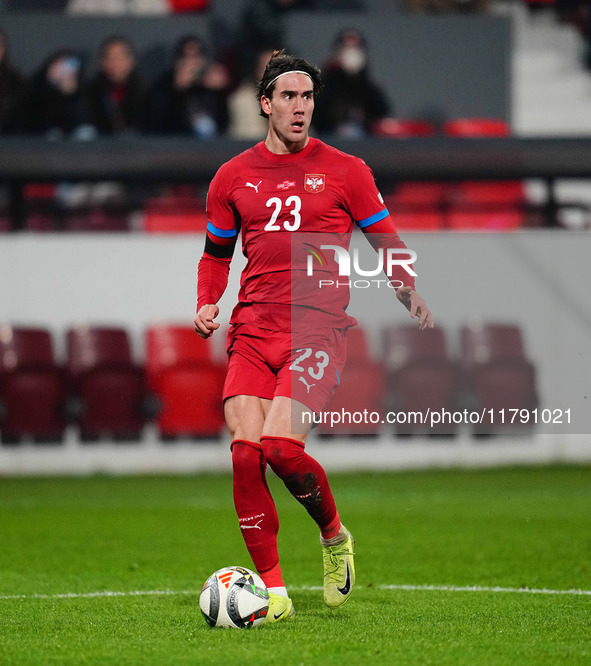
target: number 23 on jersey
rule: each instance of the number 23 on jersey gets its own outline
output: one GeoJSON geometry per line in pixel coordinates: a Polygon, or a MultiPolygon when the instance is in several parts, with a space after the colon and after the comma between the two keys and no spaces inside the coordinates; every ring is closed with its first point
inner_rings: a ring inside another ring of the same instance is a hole
{"type": "Polygon", "coordinates": [[[263,229],[266,231],[279,231],[283,230],[290,231],[295,231],[300,228],[301,219],[300,211],[302,202],[300,197],[296,195],[292,195],[283,202],[281,198],[277,197],[272,197],[267,200],[266,207],[272,209],[271,217],[263,229]],[[291,216],[281,222],[278,221],[279,216],[283,213],[291,216]]]}

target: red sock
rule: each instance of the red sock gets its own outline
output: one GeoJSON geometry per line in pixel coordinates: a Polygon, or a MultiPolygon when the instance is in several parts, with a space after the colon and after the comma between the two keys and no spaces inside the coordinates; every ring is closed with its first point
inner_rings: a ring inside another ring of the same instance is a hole
{"type": "Polygon", "coordinates": [[[321,465],[313,458],[305,452],[303,443],[297,440],[281,437],[261,437],[261,444],[264,457],[274,471],[283,481],[290,492],[305,508],[318,525],[324,538],[329,539],[335,536],[339,531],[341,523],[325,472],[321,465]]]}
{"type": "Polygon", "coordinates": [[[232,444],[233,482],[234,501],[243,538],[256,569],[268,588],[284,586],[278,559],[277,536],[279,526],[277,512],[267,484],[265,475],[266,463],[259,443],[236,439],[232,444]]]}

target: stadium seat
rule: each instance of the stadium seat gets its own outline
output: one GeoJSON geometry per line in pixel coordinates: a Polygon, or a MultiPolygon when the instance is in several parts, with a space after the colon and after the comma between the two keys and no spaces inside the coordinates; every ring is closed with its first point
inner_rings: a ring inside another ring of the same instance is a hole
{"type": "Polygon", "coordinates": [[[347,335],[347,360],[340,379],[340,384],[337,388],[333,397],[325,411],[337,412],[345,416],[339,424],[321,423],[318,427],[318,433],[323,436],[367,436],[377,435],[383,427],[381,420],[383,416],[383,404],[385,380],[384,371],[381,364],[373,360],[370,352],[366,333],[361,327],[350,328],[347,335]],[[366,409],[368,413],[374,412],[379,414],[379,422],[371,423],[366,419],[356,419],[360,422],[355,423],[355,417],[346,415],[362,414],[366,409]]]}
{"type": "Polygon", "coordinates": [[[83,208],[65,212],[63,215],[63,226],[64,230],[74,232],[125,232],[130,231],[130,217],[129,212],[121,208],[106,206],[95,206],[87,209],[83,208]]]}
{"type": "Polygon", "coordinates": [[[40,442],[53,442],[61,440],[66,426],[65,412],[66,390],[63,370],[54,360],[52,341],[49,331],[39,328],[12,327],[4,324],[0,329],[0,400],[2,404],[0,427],[3,442],[8,443],[17,441],[25,437],[30,437],[40,442]]]}
{"type": "Polygon", "coordinates": [[[9,232],[13,230],[13,225],[12,220],[8,212],[2,211],[4,212],[0,212],[0,233],[9,232]]]}
{"type": "Polygon", "coordinates": [[[451,229],[460,230],[487,230],[492,231],[513,230],[523,227],[526,219],[525,210],[527,199],[524,185],[518,181],[501,181],[473,182],[469,181],[450,186],[446,218],[446,226],[451,229]]]}
{"type": "Polygon", "coordinates": [[[444,226],[444,219],[442,211],[446,196],[448,185],[444,183],[434,182],[422,182],[406,181],[398,184],[393,193],[385,196],[385,202],[391,217],[397,230],[420,231],[432,231],[441,230],[444,226]]]}
{"type": "MultiPolygon", "coordinates": [[[[448,192],[447,211],[445,218],[445,226],[451,229],[461,231],[479,230],[496,231],[509,231],[523,227],[526,221],[525,209],[527,200],[524,184],[518,181],[487,181],[483,182],[465,182],[450,187],[448,192]]],[[[481,118],[462,118],[446,122],[443,126],[444,133],[449,136],[470,138],[487,137],[491,138],[508,136],[512,133],[510,127],[504,120],[481,118]]]]}
{"type": "Polygon", "coordinates": [[[503,432],[526,432],[532,429],[533,421],[528,424],[500,422],[499,410],[522,409],[534,409],[538,403],[535,376],[535,368],[525,355],[522,335],[518,326],[509,324],[486,324],[478,323],[461,328],[461,362],[464,389],[472,399],[468,407],[484,415],[482,422],[474,426],[474,432],[480,434],[491,434],[503,432]]]}
{"type": "Polygon", "coordinates": [[[447,422],[430,425],[430,413],[444,409],[450,412],[456,408],[459,388],[457,365],[448,358],[444,331],[440,328],[419,331],[417,327],[411,324],[390,327],[384,330],[385,364],[387,375],[388,410],[394,411],[406,418],[407,423],[396,422],[395,427],[396,434],[407,435],[413,434],[448,435],[456,433],[457,425],[447,422]],[[407,416],[420,411],[423,424],[420,418],[407,416]]]}
{"type": "Polygon", "coordinates": [[[509,136],[511,132],[510,126],[504,121],[499,119],[483,118],[459,118],[444,122],[442,126],[443,133],[449,136],[460,137],[498,137],[509,136]]]}
{"type": "Polygon", "coordinates": [[[157,424],[162,437],[166,439],[185,437],[205,438],[220,436],[224,426],[222,392],[226,369],[225,364],[215,361],[211,352],[211,342],[201,339],[194,331],[192,327],[168,325],[150,327],[146,332],[146,375],[148,385],[160,404],[160,411],[157,418],[157,424]]]}
{"type": "Polygon", "coordinates": [[[78,423],[82,441],[93,441],[104,435],[117,440],[138,440],[145,420],[144,411],[144,388],[143,371],[132,362],[129,338],[127,333],[123,328],[80,326],[67,331],[67,367],[72,392],[81,402],[81,412],[78,423]]]}
{"type": "Polygon", "coordinates": [[[209,10],[210,0],[168,0],[168,3],[173,13],[190,12],[196,12],[209,10]]]}
{"type": "Polygon", "coordinates": [[[409,138],[430,137],[435,135],[437,131],[435,125],[427,121],[417,120],[408,120],[392,118],[385,118],[376,122],[372,127],[371,133],[380,137],[391,138],[409,138]]]}
{"type": "Polygon", "coordinates": [[[59,228],[57,214],[49,210],[44,211],[31,211],[25,215],[24,226],[25,230],[40,233],[56,232],[59,228]]]}
{"type": "Polygon", "coordinates": [[[462,327],[461,332],[462,366],[465,370],[489,363],[503,361],[509,362],[525,360],[525,355],[522,335],[518,326],[513,324],[486,324],[478,322],[462,327]]]}
{"type": "Polygon", "coordinates": [[[207,217],[204,203],[200,198],[171,196],[151,199],[146,204],[143,211],[144,231],[151,233],[186,233],[205,232],[207,225],[207,217]]]}

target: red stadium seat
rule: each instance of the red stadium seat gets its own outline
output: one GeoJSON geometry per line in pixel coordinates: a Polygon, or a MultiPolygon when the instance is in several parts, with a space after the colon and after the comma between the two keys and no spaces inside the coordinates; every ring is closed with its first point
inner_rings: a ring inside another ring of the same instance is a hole
{"type": "Polygon", "coordinates": [[[3,417],[0,421],[3,442],[12,442],[28,436],[40,441],[61,441],[66,424],[65,415],[66,390],[63,371],[54,360],[51,336],[47,330],[36,328],[21,328],[5,325],[0,327],[0,395],[3,406],[3,417]]]}
{"type": "Polygon", "coordinates": [[[394,192],[385,197],[385,202],[397,230],[422,231],[432,231],[441,230],[444,226],[444,221],[442,209],[448,187],[445,183],[431,182],[418,182],[410,181],[398,184],[394,192]]]}
{"type": "Polygon", "coordinates": [[[349,329],[347,337],[347,360],[340,379],[340,384],[325,411],[337,412],[343,416],[341,422],[333,425],[322,423],[318,426],[318,433],[324,436],[375,435],[383,428],[381,423],[385,381],[383,367],[371,359],[366,335],[363,329],[359,327],[349,329]],[[369,424],[368,419],[361,419],[353,416],[361,414],[365,411],[379,414],[379,422],[369,424]]]}
{"type": "Polygon", "coordinates": [[[510,126],[503,120],[487,118],[458,118],[446,122],[441,126],[445,135],[457,137],[494,137],[509,136],[511,132],[510,126]]]}
{"type": "Polygon", "coordinates": [[[207,224],[207,217],[204,202],[198,197],[170,196],[151,199],[146,204],[143,212],[144,230],[150,233],[192,233],[205,231],[207,224]]]}
{"type": "Polygon", "coordinates": [[[396,206],[409,206],[440,207],[445,199],[447,190],[447,184],[438,182],[418,182],[410,181],[398,183],[394,192],[386,197],[387,201],[393,208],[396,206]]]}
{"type": "Polygon", "coordinates": [[[484,415],[482,422],[474,427],[476,434],[531,430],[534,421],[526,424],[517,423],[500,423],[499,418],[499,409],[534,409],[538,403],[535,379],[535,368],[525,355],[523,341],[520,329],[516,325],[500,324],[479,324],[463,327],[461,331],[461,362],[465,389],[472,395],[473,403],[471,407],[484,415]],[[489,410],[493,409],[492,418],[489,410]]]}
{"type": "Polygon", "coordinates": [[[514,230],[522,227],[526,221],[525,208],[527,200],[524,185],[518,181],[480,181],[459,183],[454,187],[450,187],[449,208],[446,217],[447,226],[451,229],[462,230],[514,230]]]}
{"type": "MultiPolygon", "coordinates": [[[[467,231],[474,230],[503,231],[513,230],[523,227],[526,220],[525,207],[527,201],[525,189],[520,181],[486,182],[466,182],[450,188],[447,214],[445,219],[446,225],[450,229],[467,231]]],[[[473,138],[482,137],[503,137],[511,135],[511,128],[505,121],[485,118],[460,118],[443,123],[443,132],[449,136],[473,138]]]]}
{"type": "Polygon", "coordinates": [[[224,426],[222,392],[226,369],[224,364],[216,362],[211,355],[211,342],[201,339],[190,326],[153,326],[146,331],[146,372],[148,385],[160,402],[161,408],[157,421],[161,435],[166,438],[189,436],[202,438],[220,436],[224,426]]]}
{"type": "Polygon", "coordinates": [[[176,13],[185,12],[195,12],[209,10],[209,0],[168,0],[168,3],[172,11],[176,13]]]}
{"type": "Polygon", "coordinates": [[[83,407],[79,423],[81,439],[87,441],[106,436],[124,440],[139,439],[144,422],[143,408],[144,388],[143,373],[132,361],[128,332],[119,328],[81,326],[67,331],[67,367],[73,392],[81,400],[83,407]]]}
{"type": "Polygon", "coordinates": [[[452,210],[445,216],[446,224],[446,228],[458,231],[512,231],[523,227],[525,219],[523,213],[516,209],[514,210],[499,209],[487,211],[452,210]]]}
{"type": "Polygon", "coordinates": [[[387,138],[407,138],[430,137],[435,135],[437,131],[435,125],[427,121],[417,120],[409,120],[390,118],[385,118],[376,122],[372,127],[372,134],[387,138]]]}
{"type": "Polygon", "coordinates": [[[441,212],[435,211],[418,212],[395,210],[390,210],[390,215],[393,221],[395,228],[400,231],[413,231],[420,232],[439,231],[444,229],[444,218],[441,212]]]}
{"type": "Polygon", "coordinates": [[[457,366],[448,358],[444,331],[439,328],[421,331],[414,325],[399,325],[384,330],[385,362],[388,380],[388,409],[397,412],[407,422],[401,422],[399,417],[395,426],[397,434],[423,434],[444,435],[455,434],[457,426],[447,422],[430,425],[430,413],[444,409],[450,412],[456,407],[459,387],[457,366]],[[409,415],[419,413],[421,417],[409,415]]]}

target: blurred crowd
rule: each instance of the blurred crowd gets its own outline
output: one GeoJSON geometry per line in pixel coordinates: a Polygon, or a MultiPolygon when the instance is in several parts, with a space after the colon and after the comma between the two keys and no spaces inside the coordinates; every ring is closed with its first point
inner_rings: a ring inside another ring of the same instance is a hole
{"type": "MultiPolygon", "coordinates": [[[[33,134],[53,138],[67,137],[85,139],[106,135],[139,134],[189,135],[205,139],[221,136],[252,139],[263,136],[266,128],[256,100],[256,84],[274,49],[291,48],[286,42],[286,17],[294,9],[336,9],[354,11],[365,9],[363,0],[244,0],[232,44],[207,44],[198,34],[188,34],[171,45],[172,57],[165,71],[155,74],[144,66],[130,34],[107,35],[95,54],[82,53],[60,46],[31,74],[25,77],[10,59],[9,36],[0,30],[0,134],[33,134]]],[[[318,132],[356,138],[371,134],[379,122],[394,115],[395,109],[383,86],[372,74],[370,47],[365,36],[352,27],[334,36],[331,51],[325,63],[320,63],[325,74],[326,92],[319,100],[314,121],[318,132]]],[[[156,3],[152,0],[140,3],[127,0],[120,7],[115,0],[48,0],[46,8],[80,14],[96,14],[114,11],[155,11],[156,3]]],[[[398,6],[411,11],[486,10],[491,0],[396,0],[398,6]]],[[[165,1],[170,11],[207,11],[212,5],[206,0],[165,1]]],[[[12,12],[30,6],[20,0],[9,4],[12,12]]],[[[37,10],[46,5],[45,0],[37,0],[33,4],[37,10]]]]}
{"type": "Polygon", "coordinates": [[[98,49],[96,71],[87,76],[84,55],[63,47],[50,54],[30,77],[25,78],[11,62],[7,36],[0,32],[0,130],[2,134],[22,133],[40,135],[52,138],[68,137],[86,139],[101,135],[156,133],[194,134],[207,137],[225,133],[228,125],[228,98],[230,94],[230,81],[225,67],[209,58],[204,42],[196,35],[188,35],[177,42],[171,67],[154,81],[149,81],[139,66],[136,50],[131,39],[123,34],[106,37],[98,49]]]}
{"type": "MultiPolygon", "coordinates": [[[[204,41],[197,34],[189,34],[179,39],[174,46],[172,60],[168,68],[152,80],[143,72],[133,41],[126,35],[109,35],[98,48],[95,71],[89,74],[84,55],[68,48],[60,48],[50,54],[31,76],[25,77],[11,61],[8,36],[0,30],[0,134],[33,134],[55,139],[63,137],[89,139],[99,136],[138,134],[189,135],[206,139],[224,135],[236,138],[255,138],[263,135],[265,126],[256,98],[256,85],[275,47],[283,45],[281,32],[277,30],[275,34],[257,35],[256,48],[252,43],[240,45],[241,61],[212,57],[204,41]]],[[[393,107],[381,85],[375,81],[371,73],[369,47],[363,35],[355,29],[341,31],[335,38],[329,60],[324,65],[326,92],[319,100],[316,116],[317,129],[323,133],[357,137],[371,133],[374,123],[392,114],[393,107]]]]}
{"type": "MultiPolygon", "coordinates": [[[[151,80],[144,70],[132,39],[125,35],[110,35],[99,45],[94,71],[89,72],[84,54],[62,47],[51,53],[30,77],[25,78],[11,61],[8,36],[0,30],[0,134],[33,134],[53,138],[68,137],[86,140],[98,136],[137,134],[188,135],[206,139],[225,135],[236,138],[255,138],[264,136],[266,124],[260,115],[256,94],[256,85],[274,49],[285,47],[285,15],[293,8],[301,5],[302,0],[249,0],[244,7],[235,44],[215,58],[201,36],[189,33],[176,42],[168,68],[151,80]]],[[[371,132],[372,124],[393,111],[385,95],[370,73],[368,48],[365,38],[356,30],[347,30],[337,36],[326,68],[328,93],[318,113],[318,128],[327,133],[358,136],[371,132]]]]}

